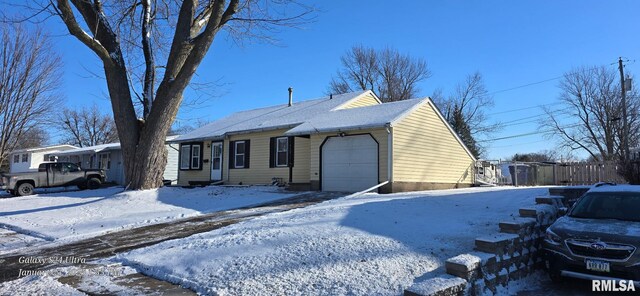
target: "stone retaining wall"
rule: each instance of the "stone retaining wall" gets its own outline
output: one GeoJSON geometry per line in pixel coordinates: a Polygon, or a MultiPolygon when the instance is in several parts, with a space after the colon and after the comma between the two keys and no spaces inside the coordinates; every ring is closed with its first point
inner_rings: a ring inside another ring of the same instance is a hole
{"type": "Polygon", "coordinates": [[[550,188],[549,191],[550,195],[557,196],[564,196],[564,201],[565,207],[570,208],[575,202],[580,197],[587,191],[588,191],[589,187],[585,186],[583,187],[579,187],[558,187],[550,188]]]}
{"type": "Polygon", "coordinates": [[[496,289],[500,286],[506,286],[509,281],[517,280],[530,274],[544,267],[542,244],[546,229],[560,216],[560,209],[567,206],[571,200],[577,199],[577,191],[552,191],[556,193],[564,193],[568,197],[555,195],[537,197],[535,205],[519,209],[519,216],[499,223],[500,232],[490,236],[480,237],[475,240],[475,251],[450,258],[445,261],[445,271],[435,271],[432,276],[425,276],[426,280],[419,281],[405,291],[405,295],[415,295],[460,296],[489,294],[496,293],[496,289]]]}

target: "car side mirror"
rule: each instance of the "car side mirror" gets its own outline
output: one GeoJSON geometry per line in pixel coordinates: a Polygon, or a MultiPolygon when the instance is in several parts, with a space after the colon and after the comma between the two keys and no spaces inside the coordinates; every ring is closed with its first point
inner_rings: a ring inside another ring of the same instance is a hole
{"type": "Polygon", "coordinates": [[[563,216],[567,214],[568,212],[568,208],[566,207],[560,207],[559,209],[558,207],[558,212],[559,216],[563,216]]]}

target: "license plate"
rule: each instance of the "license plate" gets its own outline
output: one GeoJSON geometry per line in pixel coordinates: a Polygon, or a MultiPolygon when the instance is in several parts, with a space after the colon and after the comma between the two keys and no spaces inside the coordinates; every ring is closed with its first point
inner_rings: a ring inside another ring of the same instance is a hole
{"type": "Polygon", "coordinates": [[[602,261],[594,260],[588,260],[587,258],[586,263],[586,269],[589,270],[599,272],[610,272],[610,264],[611,263],[602,261]]]}

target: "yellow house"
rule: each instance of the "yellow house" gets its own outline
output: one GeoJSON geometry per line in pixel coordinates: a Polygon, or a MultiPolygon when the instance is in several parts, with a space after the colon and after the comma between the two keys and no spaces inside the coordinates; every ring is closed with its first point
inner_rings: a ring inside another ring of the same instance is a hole
{"type": "Polygon", "coordinates": [[[286,184],[290,189],[355,192],[370,188],[387,181],[378,191],[389,192],[466,187],[473,185],[474,157],[451,128],[429,98],[382,103],[372,91],[360,91],[253,110],[238,112],[171,140],[180,145],[178,185],[192,185],[216,183],[233,184],[286,184]]]}

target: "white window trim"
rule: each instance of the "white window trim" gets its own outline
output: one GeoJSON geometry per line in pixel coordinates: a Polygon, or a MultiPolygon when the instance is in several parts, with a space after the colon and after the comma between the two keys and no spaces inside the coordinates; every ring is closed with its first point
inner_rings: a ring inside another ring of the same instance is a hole
{"type": "Polygon", "coordinates": [[[28,163],[29,161],[29,154],[25,154],[27,153],[23,154],[22,155],[21,162],[24,163],[28,163]],[[25,161],[25,157],[26,155],[26,159],[25,161]]]}
{"type": "Polygon", "coordinates": [[[180,149],[181,149],[180,160],[180,169],[183,170],[189,170],[191,165],[191,145],[182,145],[180,149]],[[183,163],[184,158],[183,157],[185,147],[188,151],[188,154],[186,155],[189,155],[188,161],[186,167],[184,165],[184,161],[183,163]]]}
{"type": "Polygon", "coordinates": [[[275,166],[278,167],[287,167],[288,165],[288,159],[289,153],[288,149],[289,147],[289,141],[288,137],[278,137],[277,139],[276,137],[275,158],[275,166]],[[279,153],[281,152],[286,152],[285,163],[286,164],[279,164],[279,153]],[[286,142],[286,147],[284,151],[280,151],[279,148],[279,141],[283,138],[286,142]]]}
{"type": "Polygon", "coordinates": [[[202,165],[201,162],[202,144],[198,143],[192,144],[185,144],[181,145],[180,149],[179,170],[200,170],[202,165]],[[186,164],[182,161],[185,154],[188,155],[188,161],[186,164]],[[196,149],[193,148],[198,147],[198,154],[194,156],[193,153],[196,149]],[[196,165],[192,165],[194,160],[197,160],[196,165]]]}
{"type": "Polygon", "coordinates": [[[246,167],[245,161],[246,147],[246,141],[242,140],[244,141],[236,141],[234,144],[234,168],[243,168],[246,167]],[[243,161],[243,165],[240,167],[237,163],[237,156],[239,156],[242,155],[243,161]],[[242,143],[244,146],[245,152],[243,153],[238,153],[238,145],[242,143]]]}
{"type": "Polygon", "coordinates": [[[200,169],[200,158],[202,150],[202,149],[201,145],[197,144],[191,146],[191,150],[190,155],[191,155],[190,160],[191,169],[200,169]],[[194,155],[194,153],[196,146],[198,151],[197,155],[194,155]],[[194,160],[197,160],[196,164],[198,165],[194,166],[193,164],[194,160]]]}

